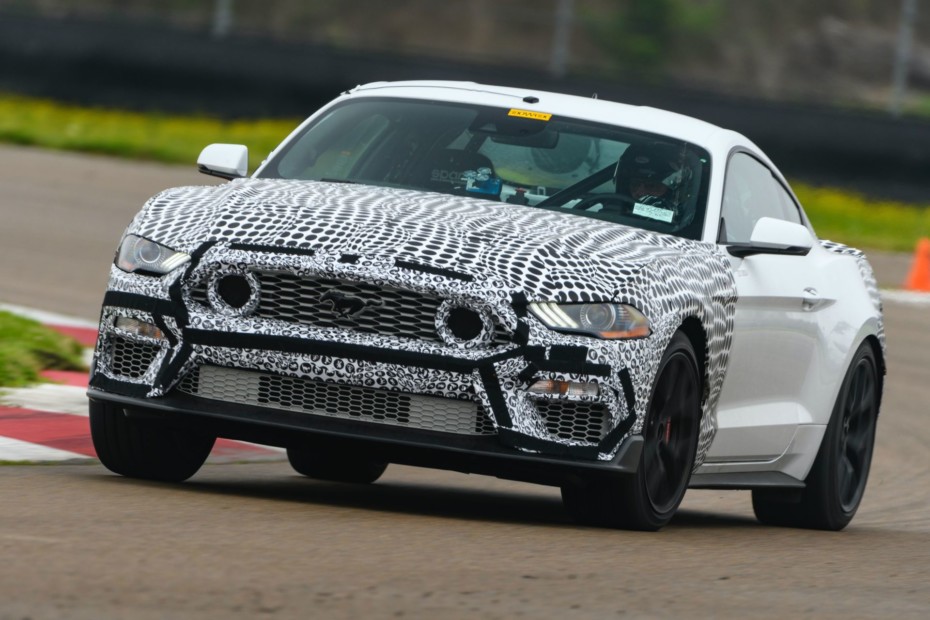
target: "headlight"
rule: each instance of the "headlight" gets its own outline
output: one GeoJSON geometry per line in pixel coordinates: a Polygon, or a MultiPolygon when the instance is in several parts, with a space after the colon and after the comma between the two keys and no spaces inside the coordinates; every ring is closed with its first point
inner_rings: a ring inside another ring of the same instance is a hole
{"type": "Polygon", "coordinates": [[[133,235],[127,235],[121,244],[118,254],[116,264],[121,269],[128,272],[147,272],[159,275],[166,274],[189,261],[191,257],[187,253],[178,252],[149,240],[133,235]]]}
{"type": "Polygon", "coordinates": [[[560,304],[549,302],[545,303],[530,303],[529,310],[549,328],[557,331],[592,335],[604,339],[620,339],[646,337],[651,333],[648,319],[637,309],[629,305],[602,303],[560,304]]]}

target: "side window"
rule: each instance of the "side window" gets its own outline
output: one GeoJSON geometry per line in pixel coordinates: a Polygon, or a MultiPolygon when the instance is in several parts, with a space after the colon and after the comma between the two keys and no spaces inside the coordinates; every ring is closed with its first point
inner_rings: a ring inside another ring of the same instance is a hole
{"type": "Polygon", "coordinates": [[[779,195],[784,215],[783,219],[791,222],[803,224],[799,210],[794,200],[788,192],[773,178],[773,182],[775,183],[777,194],[779,195]]]}
{"type": "Polygon", "coordinates": [[[762,217],[771,217],[801,224],[800,213],[790,196],[772,175],[768,168],[750,155],[743,153],[736,153],[730,160],[727,167],[722,209],[722,216],[719,243],[741,243],[749,241],[755,223],[762,217]]]}

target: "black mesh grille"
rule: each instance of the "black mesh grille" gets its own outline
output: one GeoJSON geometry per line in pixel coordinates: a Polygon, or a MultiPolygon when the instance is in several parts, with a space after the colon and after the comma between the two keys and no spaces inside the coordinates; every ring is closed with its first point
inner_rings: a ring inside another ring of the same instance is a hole
{"type": "MultiPolygon", "coordinates": [[[[338,328],[374,334],[440,342],[435,326],[435,317],[442,299],[414,291],[379,286],[375,284],[332,279],[315,276],[299,276],[288,272],[259,271],[254,273],[260,284],[260,303],[252,315],[259,318],[274,319],[323,328],[338,328]]],[[[191,296],[198,303],[209,307],[205,284],[191,289],[191,296]]],[[[511,341],[505,330],[498,326],[495,333],[494,344],[505,344],[511,341]]]]}
{"type": "Polygon", "coordinates": [[[605,404],[579,401],[557,400],[540,400],[535,401],[538,412],[543,418],[547,429],[549,433],[563,439],[597,443],[603,438],[606,432],[608,416],[608,410],[605,404]]]}
{"type": "Polygon", "coordinates": [[[498,434],[490,415],[484,407],[480,403],[477,406],[477,418],[476,433],[482,435],[493,435],[498,434]]]}
{"type": "Polygon", "coordinates": [[[283,320],[321,327],[334,327],[370,333],[424,339],[438,339],[435,328],[435,315],[442,300],[415,292],[363,283],[317,278],[302,277],[282,272],[258,272],[257,275],[261,284],[261,300],[254,316],[283,320]]]}
{"type": "Polygon", "coordinates": [[[482,407],[472,401],[441,398],[268,374],[238,369],[205,366],[188,373],[178,387],[179,391],[207,398],[256,406],[299,411],[326,416],[460,434],[489,435],[497,433],[482,407]]]}
{"type": "Polygon", "coordinates": [[[179,383],[176,389],[182,392],[194,395],[200,395],[200,369],[198,366],[186,374],[179,383]]]}
{"type": "Polygon", "coordinates": [[[137,342],[123,337],[113,336],[111,343],[111,373],[134,379],[141,378],[155,359],[160,349],[158,346],[148,343],[137,342]]]}
{"type": "Polygon", "coordinates": [[[288,377],[269,375],[262,375],[259,379],[258,400],[259,404],[316,411],[328,415],[339,417],[369,418],[376,421],[391,420],[401,424],[409,423],[410,419],[411,395],[393,392],[360,389],[347,386],[295,379],[288,377]]]}

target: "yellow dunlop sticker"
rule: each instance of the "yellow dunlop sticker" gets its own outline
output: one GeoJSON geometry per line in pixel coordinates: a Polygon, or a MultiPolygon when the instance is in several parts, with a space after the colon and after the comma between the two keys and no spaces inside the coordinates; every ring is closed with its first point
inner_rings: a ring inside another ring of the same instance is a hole
{"type": "Polygon", "coordinates": [[[508,115],[511,116],[536,120],[543,121],[549,121],[553,114],[517,109],[510,109],[508,115]]]}

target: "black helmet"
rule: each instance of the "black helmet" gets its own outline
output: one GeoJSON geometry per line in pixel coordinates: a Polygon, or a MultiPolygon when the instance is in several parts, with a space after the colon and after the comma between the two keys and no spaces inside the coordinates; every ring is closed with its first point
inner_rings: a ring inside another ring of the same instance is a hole
{"type": "Polygon", "coordinates": [[[619,159],[615,176],[616,192],[635,199],[636,202],[644,203],[673,211],[673,221],[680,226],[689,223],[693,217],[693,205],[690,200],[696,190],[697,179],[694,173],[696,162],[696,157],[692,150],[681,144],[657,142],[632,143],[623,153],[619,159]],[[655,194],[638,197],[632,196],[631,187],[634,181],[662,185],[655,194]]]}
{"type": "Polygon", "coordinates": [[[661,183],[671,190],[677,189],[684,181],[682,173],[685,167],[686,154],[682,148],[668,143],[651,142],[649,143],[631,144],[620,157],[615,178],[618,193],[628,193],[629,181],[639,178],[661,183]]]}

